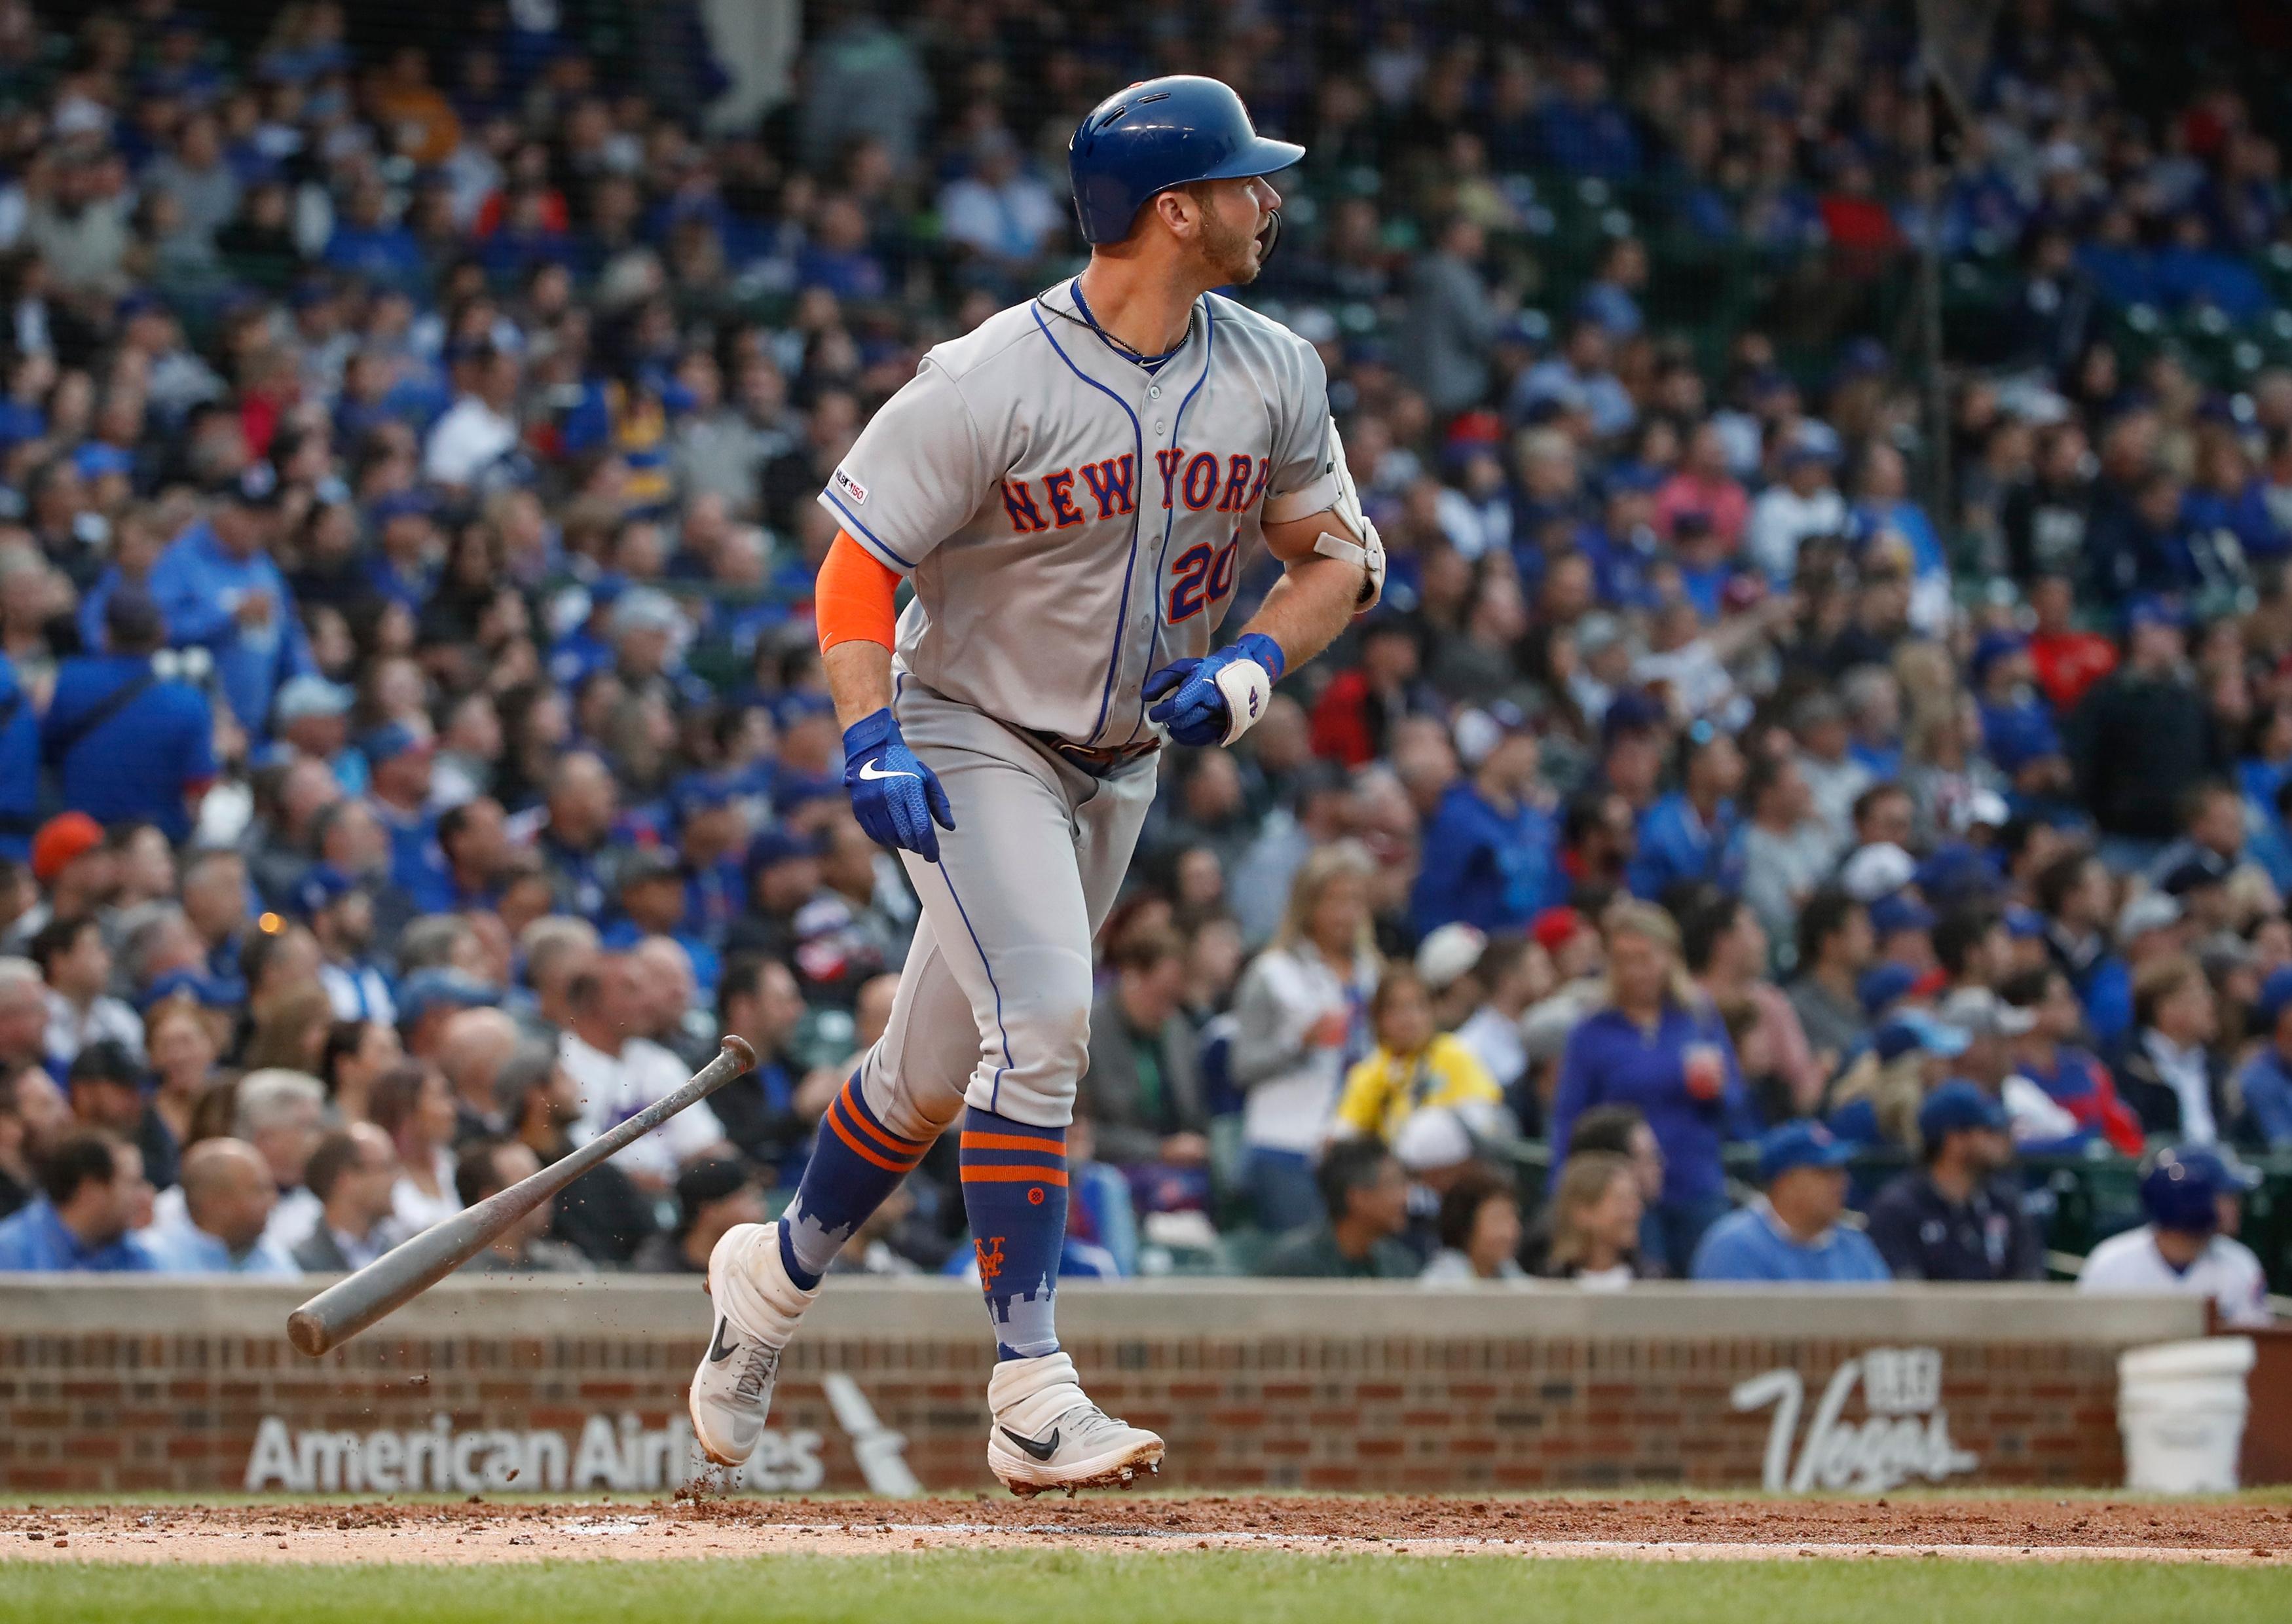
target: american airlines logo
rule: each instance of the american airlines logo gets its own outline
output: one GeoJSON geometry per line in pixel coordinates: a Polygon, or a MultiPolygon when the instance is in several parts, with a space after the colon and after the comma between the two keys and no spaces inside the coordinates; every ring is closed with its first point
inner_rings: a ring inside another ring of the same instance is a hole
{"type": "MultiPolygon", "coordinates": [[[[298,1492],[400,1492],[560,1491],[602,1489],[620,1492],[670,1491],[712,1472],[681,1411],[665,1427],[647,1428],[634,1413],[591,1414],[575,1435],[555,1429],[456,1428],[449,1415],[434,1415],[428,1427],[370,1429],[295,1428],[275,1414],[262,1419],[242,1480],[247,1492],[278,1489],[298,1492]]],[[[883,1425],[856,1382],[847,1375],[823,1377],[823,1394],[850,1445],[869,1492],[889,1498],[913,1498],[923,1490],[904,1458],[904,1436],[883,1425]]],[[[773,1428],[763,1432],[756,1451],[727,1486],[765,1491],[809,1491],[825,1483],[822,1432],[773,1428]]]]}

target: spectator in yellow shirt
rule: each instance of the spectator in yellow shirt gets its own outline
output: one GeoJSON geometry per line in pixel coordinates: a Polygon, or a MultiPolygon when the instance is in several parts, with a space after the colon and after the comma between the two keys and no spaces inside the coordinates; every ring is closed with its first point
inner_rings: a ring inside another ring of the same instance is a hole
{"type": "Polygon", "coordinates": [[[1436,1030],[1431,993],[1415,968],[1403,965],[1388,969],[1379,982],[1369,1007],[1377,1047],[1347,1073],[1336,1112],[1340,1132],[1376,1137],[1390,1144],[1410,1115],[1425,1107],[1465,1108],[1466,1118],[1500,1103],[1499,1087],[1473,1051],[1452,1033],[1436,1030]]]}

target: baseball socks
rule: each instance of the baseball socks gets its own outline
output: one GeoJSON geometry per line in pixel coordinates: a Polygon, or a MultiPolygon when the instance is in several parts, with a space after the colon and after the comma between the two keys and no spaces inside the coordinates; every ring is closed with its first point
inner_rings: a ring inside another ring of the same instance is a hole
{"type": "Polygon", "coordinates": [[[828,1106],[796,1194],[779,1224],[780,1260],[789,1278],[803,1289],[816,1289],[829,1263],[928,1151],[930,1143],[892,1134],[869,1110],[856,1071],[828,1106]]]}
{"type": "Polygon", "coordinates": [[[1165,1446],[1159,1436],[1108,1416],[1083,1394],[1070,1358],[1058,1348],[1053,1299],[1068,1210],[1065,1129],[1024,1123],[973,1106],[967,1109],[959,1143],[960,1175],[983,1291],[997,1335],[998,1361],[989,1380],[990,1427],[988,1453],[991,1471],[1015,1493],[1029,1498],[1044,1489],[1127,1484],[1142,1471],[1158,1471],[1165,1446]]]}
{"type": "Polygon", "coordinates": [[[710,1345],[696,1371],[688,1402],[695,1432],[706,1455],[722,1466],[739,1466],[755,1450],[767,1418],[779,1357],[837,1251],[924,1155],[929,1144],[892,1135],[868,1111],[855,1075],[831,1103],[796,1196],[779,1221],[733,1226],[712,1249],[707,1279],[717,1315],[710,1345]]]}
{"type": "Polygon", "coordinates": [[[959,1143],[960,1179],[984,1294],[997,1338],[997,1358],[1005,1361],[1048,1355],[1058,1351],[1053,1301],[1068,1216],[1065,1127],[1041,1127],[971,1105],[966,1110],[959,1143]]]}

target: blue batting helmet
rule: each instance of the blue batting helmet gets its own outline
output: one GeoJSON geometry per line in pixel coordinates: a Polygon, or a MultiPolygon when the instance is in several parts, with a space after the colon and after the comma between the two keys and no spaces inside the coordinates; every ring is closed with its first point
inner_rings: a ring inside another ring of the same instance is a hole
{"type": "Polygon", "coordinates": [[[1069,144],[1072,193],[1083,236],[1093,246],[1126,238],[1141,206],[1163,190],[1196,181],[1260,176],[1291,166],[1303,157],[1303,146],[1258,136],[1238,93],[1219,80],[1182,74],[1135,83],[1099,104],[1080,122],[1069,144]]]}
{"type": "Polygon", "coordinates": [[[2164,1149],[2152,1157],[2140,1181],[2140,1199],[2152,1223],[2159,1228],[2194,1233],[2211,1233],[2218,1225],[2217,1197],[2249,1191],[2256,1181],[2252,1172],[2210,1147],[2191,1145],[2164,1149]]]}

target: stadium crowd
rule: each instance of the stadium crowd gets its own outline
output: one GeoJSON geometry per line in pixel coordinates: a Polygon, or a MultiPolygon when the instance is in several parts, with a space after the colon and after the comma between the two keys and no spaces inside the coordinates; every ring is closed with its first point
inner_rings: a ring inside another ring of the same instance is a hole
{"type": "MultiPolygon", "coordinates": [[[[0,1269],[338,1271],[517,1179],[678,1085],[730,1030],[764,1056],[756,1073],[642,1142],[472,1266],[698,1272],[720,1233],[787,1198],[825,1105],[882,1025],[916,909],[899,867],[851,820],[808,609],[834,521],[812,500],[859,427],[932,343],[1077,266],[1061,148],[1078,112],[1145,68],[1217,72],[1310,155],[1285,178],[1287,238],[1249,296],[1311,340],[1393,571],[1385,599],[1231,752],[1164,751],[1162,798],[1112,920],[1076,1133],[1069,1267],[1475,1280],[2036,1278],[2046,1259],[2017,1156],[2166,1157],[2220,1203],[2134,1237],[2241,1317],[2263,1313],[2259,1264],[2231,1237],[2243,1151],[2292,1150],[2292,369],[2213,376],[2179,347],[2125,343],[2126,318],[2264,333],[2292,243],[2278,142],[2287,39],[2264,9],[2013,4],[1945,163],[1896,8],[1871,4],[1228,7],[1207,33],[1061,3],[817,6],[789,98],[755,121],[717,129],[697,114],[720,81],[690,5],[645,6],[644,50],[601,59],[581,31],[615,7],[481,4],[417,34],[411,8],[116,6],[72,14],[0,3],[0,1269]],[[1961,329],[1946,448],[1925,434],[1884,289],[1925,231],[2003,291],[1961,329]],[[1721,255],[1767,278],[1764,303],[1723,327],[1676,271],[1721,255]],[[2167,20],[2223,69],[2178,86],[2124,71],[2167,20]]],[[[840,1260],[874,1273],[960,1267],[963,1214],[942,1147],[840,1260]]]]}

